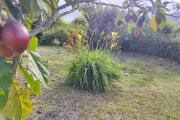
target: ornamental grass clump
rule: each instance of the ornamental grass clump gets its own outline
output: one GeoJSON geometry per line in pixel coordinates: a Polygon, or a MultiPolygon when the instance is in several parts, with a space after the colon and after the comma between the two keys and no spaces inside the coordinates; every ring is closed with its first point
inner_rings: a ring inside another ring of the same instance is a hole
{"type": "Polygon", "coordinates": [[[113,59],[111,56],[107,55],[104,51],[96,50],[94,51],[83,51],[76,55],[73,60],[70,61],[68,68],[67,84],[76,88],[83,90],[87,90],[95,92],[106,92],[111,90],[113,86],[113,81],[115,80],[119,80],[121,75],[120,72],[120,67],[119,63],[114,60],[113,59]]]}

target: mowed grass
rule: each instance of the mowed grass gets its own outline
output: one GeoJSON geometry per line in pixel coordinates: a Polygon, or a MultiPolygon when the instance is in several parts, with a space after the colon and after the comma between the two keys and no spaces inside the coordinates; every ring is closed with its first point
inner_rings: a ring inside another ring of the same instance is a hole
{"type": "Polygon", "coordinates": [[[71,59],[73,55],[71,52],[65,49],[56,47],[40,47],[39,50],[44,60],[48,62],[49,68],[51,75],[48,88],[43,88],[42,93],[36,101],[34,109],[32,115],[27,119],[38,120],[180,120],[180,65],[173,61],[160,58],[153,57],[131,53],[121,53],[115,57],[119,62],[123,64],[123,68],[124,76],[122,80],[115,83],[116,85],[112,92],[104,94],[95,94],[85,91],[74,90],[73,88],[67,87],[64,83],[67,74],[66,67],[67,61],[71,59]]]}

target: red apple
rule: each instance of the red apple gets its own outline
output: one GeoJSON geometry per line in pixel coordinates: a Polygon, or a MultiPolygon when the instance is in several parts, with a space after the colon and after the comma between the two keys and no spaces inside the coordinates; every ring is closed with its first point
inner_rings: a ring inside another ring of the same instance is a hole
{"type": "Polygon", "coordinates": [[[2,32],[1,33],[1,38],[4,45],[6,45],[6,47],[15,53],[21,54],[22,53],[23,53],[28,46],[30,40],[30,36],[28,31],[25,26],[21,24],[21,23],[10,17],[7,21],[3,28],[2,32]]]}
{"type": "Polygon", "coordinates": [[[4,44],[0,44],[0,56],[2,56],[6,58],[9,58],[13,56],[14,55],[12,51],[7,48],[4,44]]]}

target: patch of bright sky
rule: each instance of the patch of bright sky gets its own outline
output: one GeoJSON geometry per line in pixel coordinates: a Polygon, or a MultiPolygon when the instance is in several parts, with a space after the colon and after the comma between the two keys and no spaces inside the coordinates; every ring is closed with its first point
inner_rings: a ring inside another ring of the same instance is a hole
{"type": "MultiPolygon", "coordinates": [[[[70,22],[75,18],[79,16],[80,16],[80,12],[78,10],[74,11],[74,12],[63,17],[63,20],[67,22],[70,22]]],[[[122,2],[125,0],[99,0],[102,2],[110,3],[118,5],[122,5],[122,2]]],[[[162,0],[162,2],[165,1],[171,1],[176,2],[180,2],[180,0],[162,0]]],[[[62,11],[60,11],[60,13],[68,10],[72,8],[70,7],[68,8],[67,8],[62,11]]],[[[58,4],[60,5],[64,4],[64,0],[63,3],[62,0],[60,0],[62,2],[60,3],[58,4]]],[[[145,2],[144,4],[151,4],[149,2],[145,2]]],[[[142,0],[145,1],[147,0],[142,0]]]]}

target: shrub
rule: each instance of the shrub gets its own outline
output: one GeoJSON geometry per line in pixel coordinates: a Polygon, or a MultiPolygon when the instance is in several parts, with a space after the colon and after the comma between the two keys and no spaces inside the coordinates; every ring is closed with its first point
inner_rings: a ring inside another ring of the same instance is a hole
{"type": "Polygon", "coordinates": [[[43,45],[50,45],[48,46],[57,45],[63,45],[63,44],[67,39],[66,31],[61,29],[54,30],[50,29],[51,30],[46,30],[48,31],[44,32],[40,39],[40,44],[43,45]],[[55,42],[56,39],[57,42],[55,42]]]}
{"type": "Polygon", "coordinates": [[[153,55],[168,58],[176,60],[178,60],[180,56],[180,42],[179,44],[178,40],[167,40],[167,36],[155,34],[154,35],[147,36],[149,35],[143,37],[138,40],[133,38],[132,36],[128,36],[122,39],[121,40],[120,44],[121,48],[122,51],[139,52],[139,53],[153,55]]]}
{"type": "Polygon", "coordinates": [[[41,38],[40,36],[39,43],[42,45],[50,45],[48,46],[56,45],[61,46],[65,43],[63,42],[71,42],[71,40],[69,40],[70,36],[69,38],[69,33],[73,33],[73,37],[74,35],[76,39],[74,40],[78,41],[77,38],[78,36],[82,36],[83,35],[85,30],[84,31],[85,27],[83,26],[71,24],[66,23],[60,20],[49,29],[43,32],[41,38]]]}
{"type": "Polygon", "coordinates": [[[71,23],[75,25],[79,25],[84,26],[86,27],[88,24],[85,18],[83,17],[78,17],[74,19],[71,23]]]}
{"type": "Polygon", "coordinates": [[[57,45],[63,45],[63,44],[67,39],[67,35],[66,35],[68,30],[71,29],[71,25],[68,24],[61,20],[58,21],[50,27],[52,28],[50,28],[42,33],[42,35],[39,40],[39,43],[42,45],[50,45],[48,46],[57,45]]]}
{"type": "Polygon", "coordinates": [[[84,31],[81,27],[74,26],[74,28],[73,28],[67,32],[67,36],[68,40],[67,38],[66,43],[69,43],[70,44],[72,49],[73,49],[74,52],[76,52],[80,49],[81,49],[83,41],[83,37],[85,32],[84,31]]]}
{"type": "Polygon", "coordinates": [[[68,70],[67,83],[69,85],[82,90],[87,90],[95,92],[106,92],[111,90],[113,85],[113,80],[119,80],[120,78],[120,68],[119,64],[112,59],[109,55],[105,54],[105,52],[97,50],[95,51],[84,51],[75,56],[73,60],[71,60],[69,66],[68,70]]]}

